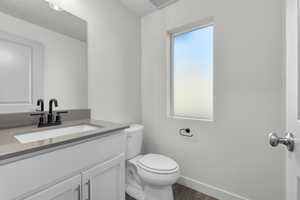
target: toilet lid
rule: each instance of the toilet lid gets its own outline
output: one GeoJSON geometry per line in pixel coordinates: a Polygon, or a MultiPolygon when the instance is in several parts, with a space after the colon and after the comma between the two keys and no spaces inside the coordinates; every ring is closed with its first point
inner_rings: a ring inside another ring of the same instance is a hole
{"type": "Polygon", "coordinates": [[[144,156],[138,161],[139,166],[146,170],[149,170],[153,172],[166,173],[172,173],[177,171],[178,169],[178,164],[172,159],[168,157],[162,155],[156,154],[148,154],[144,156]]]}

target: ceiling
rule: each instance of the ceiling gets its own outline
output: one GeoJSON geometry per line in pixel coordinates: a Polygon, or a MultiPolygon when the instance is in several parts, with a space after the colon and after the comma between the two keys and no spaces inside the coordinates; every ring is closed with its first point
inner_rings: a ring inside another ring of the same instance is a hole
{"type": "Polygon", "coordinates": [[[135,13],[140,16],[143,16],[148,14],[158,9],[164,8],[165,7],[179,0],[120,0],[125,6],[135,13]]]}
{"type": "MultiPolygon", "coordinates": [[[[59,12],[52,9],[48,6],[48,3],[43,0],[0,0],[0,12],[2,12],[40,26],[57,32],[71,37],[83,41],[87,41],[87,23],[83,20],[67,12],[63,11],[59,12]]],[[[143,16],[163,7],[164,7],[169,5],[179,0],[120,0],[128,9],[132,11],[139,16],[143,16]]]]}
{"type": "Polygon", "coordinates": [[[57,32],[71,37],[83,41],[87,41],[87,23],[83,20],[71,14],[64,11],[59,12],[54,10],[49,7],[47,3],[43,0],[0,0],[0,12],[2,12],[40,26],[57,32]]]}
{"type": "Polygon", "coordinates": [[[141,16],[148,14],[156,10],[156,7],[148,0],[120,0],[125,6],[138,15],[141,16]]]}

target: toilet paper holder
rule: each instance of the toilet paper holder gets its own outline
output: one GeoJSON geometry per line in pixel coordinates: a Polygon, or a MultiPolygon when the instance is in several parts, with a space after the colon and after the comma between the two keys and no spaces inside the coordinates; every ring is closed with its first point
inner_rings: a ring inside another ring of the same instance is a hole
{"type": "Polygon", "coordinates": [[[181,128],[183,129],[179,129],[179,133],[181,136],[188,137],[193,137],[193,133],[192,135],[191,130],[190,128],[181,128]]]}

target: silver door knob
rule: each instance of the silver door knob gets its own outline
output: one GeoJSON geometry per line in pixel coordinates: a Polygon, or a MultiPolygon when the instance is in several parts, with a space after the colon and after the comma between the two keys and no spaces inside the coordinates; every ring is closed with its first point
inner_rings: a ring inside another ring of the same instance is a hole
{"type": "Polygon", "coordinates": [[[284,137],[277,137],[279,136],[275,133],[270,133],[269,136],[269,142],[271,146],[275,147],[279,145],[280,144],[282,144],[286,146],[288,150],[289,151],[293,152],[294,150],[295,143],[294,140],[294,135],[291,133],[286,133],[288,134],[284,137]]]}

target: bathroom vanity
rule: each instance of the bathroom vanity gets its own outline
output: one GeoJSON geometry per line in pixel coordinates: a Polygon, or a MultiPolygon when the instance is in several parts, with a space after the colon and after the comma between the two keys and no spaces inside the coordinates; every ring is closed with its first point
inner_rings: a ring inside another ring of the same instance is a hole
{"type": "Polygon", "coordinates": [[[128,126],[100,121],[82,120],[80,121],[71,121],[57,127],[39,128],[31,126],[7,129],[0,130],[0,199],[11,200],[96,200],[102,199],[107,200],[116,200],[125,199],[125,160],[126,138],[124,130],[128,126]],[[42,139],[40,138],[41,134],[49,136],[42,139]],[[62,135],[57,135],[57,132],[66,132],[62,135]],[[28,133],[32,136],[27,137],[28,133]],[[54,134],[50,138],[49,135],[54,134]],[[67,131],[74,131],[71,133],[67,131]]]}
{"type": "MultiPolygon", "coordinates": [[[[107,122],[90,120],[88,81],[88,39],[87,22],[47,0],[39,0],[35,1],[0,1],[0,19],[1,23],[0,32],[0,188],[0,200],[125,200],[125,160],[126,138],[124,130],[129,126],[107,122]],[[50,103],[44,105],[44,100],[50,103]],[[57,110],[63,108],[67,110],[57,110]]],[[[107,104],[106,102],[96,101],[102,106],[107,104]]],[[[103,118],[103,116],[93,115],[97,118],[103,118]]],[[[110,113],[109,109],[103,115],[110,113]]]]}

